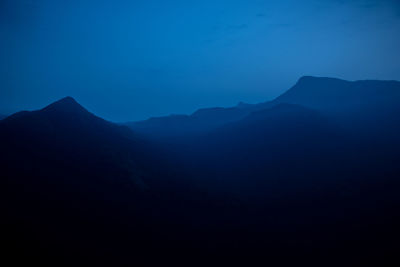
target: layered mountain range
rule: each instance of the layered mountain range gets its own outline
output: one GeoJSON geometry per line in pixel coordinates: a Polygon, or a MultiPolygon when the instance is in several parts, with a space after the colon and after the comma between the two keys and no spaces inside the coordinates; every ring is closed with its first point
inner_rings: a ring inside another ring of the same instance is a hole
{"type": "Polygon", "coordinates": [[[351,265],[360,263],[395,259],[397,248],[400,199],[400,164],[398,154],[400,147],[400,81],[347,81],[330,78],[303,77],[290,89],[274,100],[254,105],[242,103],[235,107],[202,109],[190,115],[176,115],[123,124],[108,122],[92,114],[70,97],[64,98],[40,110],[19,112],[0,121],[2,226],[6,252],[11,258],[30,257],[35,261],[48,263],[55,259],[61,264],[84,260],[95,265],[136,263],[142,260],[155,261],[165,258],[184,259],[184,255],[196,256],[209,261],[215,255],[227,262],[238,257],[257,259],[270,263],[311,259],[323,265],[333,264],[345,259],[351,265]]]}
{"type": "Polygon", "coordinates": [[[221,126],[227,123],[238,121],[257,111],[265,110],[280,104],[290,104],[299,105],[310,109],[314,109],[326,115],[342,115],[346,117],[350,115],[356,116],[358,112],[362,116],[366,116],[365,111],[369,115],[378,116],[384,111],[390,112],[395,111],[398,105],[397,102],[400,96],[399,89],[399,82],[395,81],[379,81],[369,80],[352,82],[333,78],[325,78],[306,76],[301,78],[294,86],[274,100],[258,104],[250,104],[240,103],[236,107],[226,108],[217,108],[201,109],[190,115],[173,115],[165,117],[159,117],[153,118],[143,121],[127,123],[127,125],[137,132],[142,132],[148,134],[161,135],[176,135],[197,132],[204,132],[212,130],[221,126]]]}

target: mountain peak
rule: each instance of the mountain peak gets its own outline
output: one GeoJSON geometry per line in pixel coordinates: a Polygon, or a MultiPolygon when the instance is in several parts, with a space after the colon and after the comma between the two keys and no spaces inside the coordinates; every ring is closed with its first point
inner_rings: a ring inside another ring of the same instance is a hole
{"type": "Polygon", "coordinates": [[[81,106],[80,105],[74,98],[70,96],[66,96],[66,97],[60,99],[60,100],[53,102],[55,103],[49,104],[52,105],[56,104],[59,105],[71,105],[75,106],[77,105],[81,106]]]}
{"type": "Polygon", "coordinates": [[[59,100],[57,101],[59,102],[64,102],[77,103],[75,99],[74,98],[70,96],[67,96],[59,100]]]}
{"type": "Polygon", "coordinates": [[[82,106],[73,98],[69,96],[67,96],[49,105],[42,109],[44,111],[58,111],[72,113],[82,112],[87,113],[88,111],[82,106]]]}

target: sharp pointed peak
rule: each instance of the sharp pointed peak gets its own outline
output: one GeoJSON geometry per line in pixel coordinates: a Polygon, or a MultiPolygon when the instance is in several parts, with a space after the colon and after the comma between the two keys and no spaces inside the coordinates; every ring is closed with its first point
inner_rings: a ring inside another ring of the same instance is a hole
{"type": "Polygon", "coordinates": [[[83,112],[87,112],[87,110],[77,102],[74,98],[70,96],[66,96],[66,97],[60,99],[45,107],[43,110],[59,110],[71,112],[76,112],[78,111],[83,112]]]}
{"type": "Polygon", "coordinates": [[[71,96],[67,96],[65,97],[64,97],[53,103],[53,104],[58,103],[62,103],[77,104],[79,105],[77,101],[72,97],[71,96]]]}

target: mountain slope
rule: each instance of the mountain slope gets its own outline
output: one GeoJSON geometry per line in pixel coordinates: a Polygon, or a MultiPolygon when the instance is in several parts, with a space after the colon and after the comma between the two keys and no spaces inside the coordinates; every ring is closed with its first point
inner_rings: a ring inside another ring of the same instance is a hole
{"type": "Polygon", "coordinates": [[[156,197],[160,198],[161,191],[173,186],[173,179],[168,179],[169,171],[159,152],[152,144],[138,137],[129,129],[106,121],[90,113],[69,96],[38,111],[16,113],[0,122],[0,146],[2,151],[0,161],[1,178],[2,228],[8,230],[2,234],[11,253],[22,253],[41,260],[52,260],[51,255],[57,259],[65,259],[69,253],[71,259],[84,258],[104,259],[104,255],[117,255],[125,249],[141,245],[135,249],[145,249],[149,241],[149,232],[153,221],[152,216],[159,216],[159,205],[151,205],[152,209],[148,209],[156,197]],[[136,242],[131,242],[134,235],[136,242]]]}
{"type": "MultiPolygon", "coordinates": [[[[255,242],[255,249],[267,247],[277,253],[284,253],[281,249],[273,250],[280,246],[284,247],[283,251],[314,251],[313,255],[321,255],[320,248],[328,253],[333,252],[339,259],[343,249],[358,259],[366,250],[383,255],[395,247],[395,241],[399,234],[396,226],[400,220],[396,211],[400,203],[398,192],[400,188],[399,176],[400,172],[397,152],[399,148],[399,137],[388,139],[379,134],[384,141],[375,138],[365,139],[362,129],[349,130],[325,112],[298,105],[281,103],[251,113],[242,119],[227,124],[202,135],[188,135],[172,142],[176,158],[180,158],[184,166],[188,166],[195,175],[198,184],[204,187],[211,194],[222,196],[233,194],[239,203],[244,203],[235,223],[227,222],[237,228],[229,233],[248,235],[242,242],[255,242]],[[384,235],[387,231],[394,234],[389,237],[384,235]],[[383,243],[383,247],[376,246],[383,243]]],[[[245,244],[242,249],[247,252],[245,244]]],[[[170,139],[166,143],[170,145],[170,139]]]]}
{"type": "MultiPolygon", "coordinates": [[[[92,165],[114,168],[125,165],[124,161],[136,161],[138,165],[141,157],[146,155],[145,142],[134,135],[128,128],[116,125],[97,117],[86,110],[71,98],[67,97],[48,106],[38,111],[17,113],[7,118],[0,123],[1,133],[0,140],[5,150],[9,152],[5,159],[9,161],[13,160],[13,156],[17,156],[20,161],[21,156],[43,161],[43,164],[48,164],[47,168],[53,168],[52,164],[59,165],[79,165],[79,172],[90,169],[92,165]]],[[[139,183],[140,177],[132,172],[130,179],[139,183]]],[[[133,170],[124,170],[128,173],[133,170]]]]}
{"type": "Polygon", "coordinates": [[[294,176],[307,176],[306,171],[312,171],[314,166],[330,157],[344,146],[344,139],[335,124],[317,111],[296,105],[288,104],[279,104],[270,108],[251,113],[243,119],[229,123],[215,130],[203,135],[189,136],[176,141],[175,146],[182,146],[181,152],[184,159],[189,160],[193,156],[192,162],[201,177],[209,177],[208,181],[230,179],[220,184],[224,188],[237,184],[237,193],[244,194],[246,185],[250,186],[250,190],[254,193],[257,186],[260,194],[265,193],[265,187],[260,187],[260,182],[267,183],[275,180],[277,175],[281,176],[282,180],[294,176]],[[323,159],[319,156],[323,155],[328,158],[323,159]],[[284,175],[282,171],[291,172],[284,175]],[[206,170],[207,174],[203,174],[206,170]]]}
{"type": "Polygon", "coordinates": [[[156,135],[169,136],[181,136],[187,134],[201,134],[227,123],[235,121],[248,115],[249,111],[250,110],[238,108],[212,108],[208,109],[201,109],[188,116],[189,115],[174,115],[163,117],[151,118],[145,121],[133,122],[127,124],[130,128],[143,134],[152,136],[156,135]]]}

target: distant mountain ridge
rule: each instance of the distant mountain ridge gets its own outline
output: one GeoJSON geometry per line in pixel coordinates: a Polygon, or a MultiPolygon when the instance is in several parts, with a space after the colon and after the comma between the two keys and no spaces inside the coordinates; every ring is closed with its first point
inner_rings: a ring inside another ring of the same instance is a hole
{"type": "Polygon", "coordinates": [[[275,103],[288,103],[302,105],[307,107],[325,111],[349,110],[348,109],[354,110],[358,108],[370,108],[376,105],[393,105],[397,104],[400,98],[400,82],[396,81],[388,81],[366,80],[352,82],[334,78],[318,78],[306,76],[301,78],[293,87],[272,101],[275,103]]]}
{"type": "Polygon", "coordinates": [[[323,78],[308,76],[303,76],[294,86],[274,100],[258,104],[247,104],[241,103],[235,107],[227,108],[215,108],[201,109],[190,115],[176,115],[164,117],[151,118],[143,121],[127,123],[126,125],[137,132],[149,135],[163,135],[167,136],[182,135],[190,133],[204,133],[229,123],[241,120],[253,112],[269,108],[282,103],[298,105],[328,113],[335,112],[343,113],[360,110],[371,112],[375,109],[386,108],[395,108],[400,100],[400,82],[396,81],[378,81],[372,80],[356,81],[352,82],[334,78],[323,78]]]}

